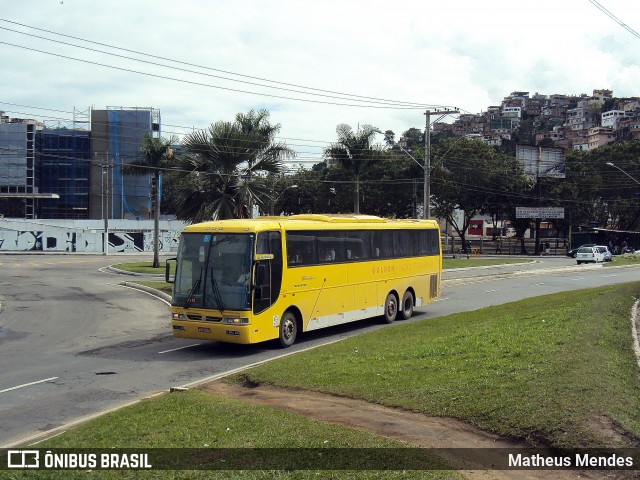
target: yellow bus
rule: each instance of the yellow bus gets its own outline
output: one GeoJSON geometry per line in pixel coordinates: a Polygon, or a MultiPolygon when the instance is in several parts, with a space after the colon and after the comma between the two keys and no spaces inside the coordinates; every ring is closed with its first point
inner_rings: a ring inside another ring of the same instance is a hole
{"type": "MultiPolygon", "coordinates": [[[[247,344],[278,339],[283,347],[293,345],[299,333],[379,316],[389,323],[411,317],[415,308],[425,305],[440,297],[442,262],[439,227],[434,220],[392,220],[366,215],[309,215],[214,221],[187,226],[181,234],[177,257],[171,308],[173,334],[177,337],[247,344]]],[[[169,282],[169,263],[165,274],[169,282]]]]}

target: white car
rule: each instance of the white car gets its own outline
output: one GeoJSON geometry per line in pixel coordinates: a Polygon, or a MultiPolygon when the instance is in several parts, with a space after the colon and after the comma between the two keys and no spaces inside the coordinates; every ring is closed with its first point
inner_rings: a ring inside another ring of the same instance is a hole
{"type": "Polygon", "coordinates": [[[612,261],[612,254],[609,250],[607,246],[599,245],[595,247],[600,250],[603,255],[604,259],[603,260],[604,262],[608,262],[612,261]]]}
{"type": "Polygon", "coordinates": [[[590,246],[588,247],[582,247],[577,250],[576,256],[577,264],[588,263],[592,262],[595,263],[599,263],[604,261],[604,255],[597,246],[590,246]]]}

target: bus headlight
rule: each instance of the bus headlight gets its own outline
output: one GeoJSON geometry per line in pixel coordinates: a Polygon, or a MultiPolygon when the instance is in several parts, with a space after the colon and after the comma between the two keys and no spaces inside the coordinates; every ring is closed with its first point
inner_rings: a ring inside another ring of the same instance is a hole
{"type": "Polygon", "coordinates": [[[186,316],[182,313],[177,313],[173,312],[172,315],[173,320],[186,320],[186,316]]]}
{"type": "Polygon", "coordinates": [[[249,319],[245,317],[225,317],[223,318],[223,322],[224,324],[243,325],[248,325],[249,323],[249,319]]]}

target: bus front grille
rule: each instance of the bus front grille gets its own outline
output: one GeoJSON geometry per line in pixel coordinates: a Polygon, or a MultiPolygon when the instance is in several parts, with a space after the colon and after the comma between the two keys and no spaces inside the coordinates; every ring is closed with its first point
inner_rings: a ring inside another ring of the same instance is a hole
{"type": "Polygon", "coordinates": [[[222,321],[222,317],[218,317],[201,315],[190,314],[186,316],[189,320],[200,321],[214,322],[218,322],[218,323],[222,321]]]}

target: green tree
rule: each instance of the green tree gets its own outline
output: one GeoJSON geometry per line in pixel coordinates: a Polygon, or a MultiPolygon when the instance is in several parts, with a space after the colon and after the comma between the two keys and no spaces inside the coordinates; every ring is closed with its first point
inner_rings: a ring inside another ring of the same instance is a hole
{"type": "Polygon", "coordinates": [[[614,229],[636,231],[640,226],[640,185],[636,182],[640,181],[640,140],[613,143],[588,152],[585,158],[586,163],[592,167],[593,175],[583,182],[593,186],[596,193],[596,197],[599,201],[593,205],[594,210],[593,219],[599,224],[614,229]]]}
{"type": "Polygon", "coordinates": [[[424,146],[424,132],[420,129],[412,127],[407,130],[402,135],[406,141],[406,149],[413,152],[414,147],[419,146],[424,146]]]}
{"type": "Polygon", "coordinates": [[[388,148],[392,148],[395,144],[395,133],[391,130],[386,130],[384,133],[384,139],[385,143],[388,148]]]}
{"type": "Polygon", "coordinates": [[[266,110],[252,111],[246,114],[238,113],[234,122],[222,121],[214,123],[207,129],[190,134],[182,141],[186,154],[181,157],[182,167],[190,171],[191,181],[176,201],[176,213],[179,218],[194,222],[198,222],[213,219],[246,218],[251,216],[252,205],[256,204],[264,210],[268,209],[271,199],[272,192],[265,177],[266,173],[280,173],[283,168],[283,160],[294,157],[296,153],[281,142],[276,142],[275,136],[280,130],[280,124],[273,125],[269,123],[269,114],[266,110]]]}
{"type": "Polygon", "coordinates": [[[175,139],[168,140],[145,135],[140,151],[142,156],[133,160],[123,167],[123,172],[134,175],[142,175],[151,174],[152,184],[151,182],[152,206],[154,221],[154,232],[153,241],[154,247],[153,268],[159,268],[159,222],[160,206],[159,189],[161,170],[172,165],[173,159],[173,153],[169,145],[175,142],[175,139]]]}
{"type": "Polygon", "coordinates": [[[463,249],[466,248],[466,235],[471,219],[477,214],[484,211],[497,212],[500,204],[508,200],[512,189],[518,188],[525,181],[514,160],[479,140],[458,139],[442,139],[435,148],[436,154],[441,160],[437,162],[431,177],[434,208],[435,215],[448,221],[460,237],[463,249]],[[463,212],[461,219],[456,214],[457,209],[463,212]]]}
{"type": "Polygon", "coordinates": [[[383,133],[378,129],[370,125],[365,125],[355,133],[350,126],[345,124],[339,124],[336,129],[338,141],[325,149],[325,157],[337,162],[345,169],[352,172],[355,178],[354,207],[354,214],[360,214],[360,178],[361,174],[371,163],[374,159],[379,158],[381,151],[379,147],[373,144],[376,134],[383,133]]]}

